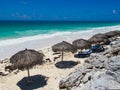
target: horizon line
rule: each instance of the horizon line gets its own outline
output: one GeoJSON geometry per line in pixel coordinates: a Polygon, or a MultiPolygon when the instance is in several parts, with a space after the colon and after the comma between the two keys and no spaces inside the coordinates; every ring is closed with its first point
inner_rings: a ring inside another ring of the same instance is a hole
{"type": "Polygon", "coordinates": [[[69,22],[75,22],[73,21],[78,22],[114,22],[112,21],[116,22],[120,22],[120,20],[0,20],[0,22],[3,21],[48,21],[52,22],[50,21],[57,22],[62,22],[60,21],[69,22]]]}

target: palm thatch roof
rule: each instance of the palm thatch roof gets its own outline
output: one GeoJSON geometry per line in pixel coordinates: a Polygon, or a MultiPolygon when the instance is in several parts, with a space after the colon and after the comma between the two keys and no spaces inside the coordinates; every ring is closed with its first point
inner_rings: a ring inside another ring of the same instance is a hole
{"type": "Polygon", "coordinates": [[[119,35],[120,37],[120,31],[116,30],[117,31],[111,31],[104,34],[109,38],[116,36],[118,36],[119,35]]]}
{"type": "Polygon", "coordinates": [[[89,40],[92,44],[95,43],[93,44],[97,43],[100,43],[108,40],[103,38],[97,37],[92,37],[94,38],[90,38],[89,40]]]}
{"type": "Polygon", "coordinates": [[[64,41],[62,42],[61,42],[52,46],[52,50],[55,52],[59,51],[72,52],[76,52],[77,50],[73,45],[65,41],[64,41]]]}
{"type": "Polygon", "coordinates": [[[78,39],[74,41],[73,40],[73,45],[78,49],[87,49],[91,47],[91,43],[88,41],[84,39],[78,39]]]}
{"type": "Polygon", "coordinates": [[[103,42],[108,40],[108,37],[104,34],[98,33],[100,34],[96,34],[92,36],[89,40],[91,43],[98,43],[103,42]]]}
{"type": "Polygon", "coordinates": [[[107,35],[100,33],[94,35],[91,37],[97,37],[101,38],[108,39],[107,35]]]}
{"type": "Polygon", "coordinates": [[[10,58],[10,62],[14,64],[14,66],[20,69],[26,69],[31,68],[35,65],[40,64],[42,64],[43,61],[42,61],[44,57],[44,54],[38,52],[34,50],[28,49],[24,49],[26,50],[20,51],[14,55],[10,58]]]}

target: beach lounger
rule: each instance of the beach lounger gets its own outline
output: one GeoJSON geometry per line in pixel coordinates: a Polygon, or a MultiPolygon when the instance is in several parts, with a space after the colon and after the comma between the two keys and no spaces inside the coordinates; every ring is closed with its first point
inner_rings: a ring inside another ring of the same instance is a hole
{"type": "Polygon", "coordinates": [[[96,45],[91,47],[91,49],[93,53],[98,52],[103,52],[105,50],[103,46],[99,44],[96,45]]]}
{"type": "Polygon", "coordinates": [[[92,52],[91,48],[90,50],[86,51],[80,52],[79,53],[74,55],[74,57],[79,58],[84,58],[89,57],[92,52]]]}

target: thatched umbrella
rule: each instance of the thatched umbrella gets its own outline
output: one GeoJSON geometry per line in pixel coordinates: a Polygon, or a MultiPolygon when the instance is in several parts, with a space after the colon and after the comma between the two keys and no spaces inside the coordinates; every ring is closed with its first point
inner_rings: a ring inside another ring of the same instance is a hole
{"type": "Polygon", "coordinates": [[[120,30],[116,30],[116,31],[118,34],[119,37],[120,35],[120,30]]]}
{"type": "Polygon", "coordinates": [[[72,53],[76,52],[77,49],[72,45],[69,43],[65,41],[64,41],[62,42],[61,42],[52,46],[52,50],[55,52],[60,51],[62,51],[62,62],[63,60],[63,54],[64,50],[66,52],[74,52],[72,53]]]}
{"type": "Polygon", "coordinates": [[[87,49],[91,47],[91,43],[88,41],[84,39],[78,39],[74,41],[73,40],[73,45],[78,49],[87,49]]]}
{"type": "Polygon", "coordinates": [[[42,64],[44,56],[45,55],[34,50],[28,49],[24,49],[26,50],[20,51],[14,55],[10,58],[10,62],[16,67],[19,69],[27,69],[28,71],[28,77],[30,77],[29,69],[33,67],[33,66],[38,64],[42,64]]]}
{"type": "Polygon", "coordinates": [[[108,40],[103,38],[97,37],[93,37],[88,40],[93,44],[100,43],[105,41],[108,40]]]}
{"type": "Polygon", "coordinates": [[[109,38],[117,36],[120,36],[120,31],[116,30],[117,31],[111,31],[104,34],[109,38]]]}
{"type": "Polygon", "coordinates": [[[108,39],[107,35],[100,33],[94,35],[91,37],[97,37],[101,38],[108,39]]]}
{"type": "Polygon", "coordinates": [[[109,39],[108,38],[105,34],[95,34],[97,35],[93,35],[90,39],[87,39],[92,43],[100,43],[105,41],[109,39]]]}

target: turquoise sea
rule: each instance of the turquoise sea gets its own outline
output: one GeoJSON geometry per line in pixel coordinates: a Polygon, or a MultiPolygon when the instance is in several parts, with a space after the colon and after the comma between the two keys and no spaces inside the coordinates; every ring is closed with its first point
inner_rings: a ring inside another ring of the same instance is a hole
{"type": "Polygon", "coordinates": [[[95,21],[83,21],[85,22],[79,21],[0,21],[0,40],[15,38],[18,38],[30,36],[41,35],[48,34],[52,34],[60,32],[70,32],[85,31],[89,30],[93,28],[98,28],[102,27],[113,26],[120,25],[120,22],[112,22],[108,21],[110,22],[100,21],[101,22],[95,21]]]}

